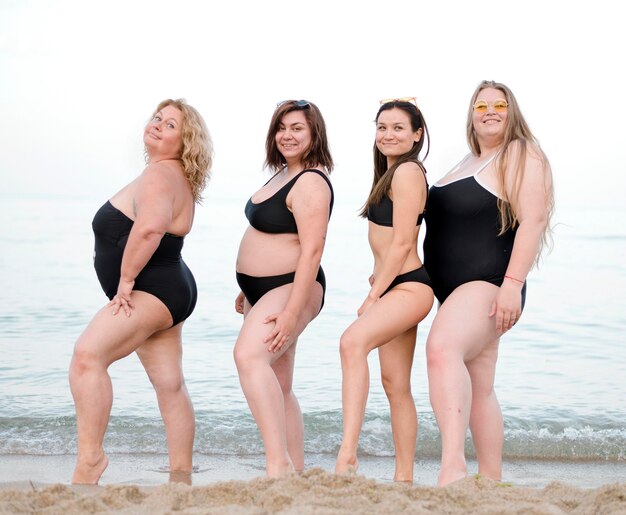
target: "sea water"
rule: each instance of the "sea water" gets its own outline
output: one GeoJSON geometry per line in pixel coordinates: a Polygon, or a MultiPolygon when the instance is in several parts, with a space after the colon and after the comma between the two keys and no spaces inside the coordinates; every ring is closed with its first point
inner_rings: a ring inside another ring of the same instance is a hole
{"type": "MultiPolygon", "coordinates": [[[[622,209],[580,210],[558,210],[554,249],[529,276],[527,302],[521,321],[501,341],[495,386],[505,419],[505,458],[626,461],[626,212],[622,209]]],[[[0,454],[64,455],[76,453],[75,413],[68,383],[68,369],[74,343],[95,312],[106,303],[93,269],[93,239],[90,220],[108,196],[95,193],[89,198],[3,198],[0,210],[0,454]]],[[[187,238],[182,254],[198,282],[199,300],[195,311],[184,327],[184,372],[197,417],[195,453],[207,455],[263,455],[263,445],[240,388],[231,352],[242,320],[233,307],[238,290],[233,271],[238,244],[246,225],[241,194],[211,198],[198,210],[193,231],[187,238]]],[[[360,203],[339,201],[332,216],[323,262],[328,284],[324,309],[299,338],[293,387],[305,417],[305,452],[335,455],[341,440],[341,374],[338,344],[340,335],[356,316],[356,311],[367,293],[372,261],[367,242],[367,222],[355,216],[360,203]]],[[[133,355],[110,366],[115,398],[104,446],[109,453],[166,454],[165,436],[152,388],[137,358],[133,355]]],[[[419,415],[417,458],[437,458],[440,451],[439,435],[428,397],[424,345],[436,306],[419,328],[412,378],[413,393],[419,415]]],[[[393,456],[388,405],[380,383],[377,352],[370,354],[371,386],[359,452],[371,456],[393,456]]],[[[468,436],[467,451],[471,457],[473,449],[468,436]]]]}

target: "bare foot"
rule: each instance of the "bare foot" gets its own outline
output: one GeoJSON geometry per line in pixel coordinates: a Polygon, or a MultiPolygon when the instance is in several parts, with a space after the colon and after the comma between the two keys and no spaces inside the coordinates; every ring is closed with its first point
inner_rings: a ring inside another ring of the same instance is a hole
{"type": "Polygon", "coordinates": [[[93,462],[81,461],[79,457],[77,461],[72,480],[72,484],[89,484],[96,485],[104,471],[108,465],[108,456],[103,452],[99,458],[93,462]]]}
{"type": "Polygon", "coordinates": [[[296,472],[294,467],[292,463],[290,461],[278,464],[274,464],[266,463],[266,477],[271,478],[279,478],[296,472]]]}
{"type": "Polygon", "coordinates": [[[174,470],[170,470],[169,475],[169,483],[182,483],[186,484],[190,486],[192,485],[192,472],[188,471],[174,470]]]}
{"type": "Polygon", "coordinates": [[[448,471],[441,470],[439,476],[437,486],[446,486],[463,479],[467,477],[467,473],[466,469],[459,469],[457,470],[446,470],[448,471]]]}
{"type": "Polygon", "coordinates": [[[335,473],[338,474],[343,474],[352,475],[357,473],[358,467],[358,460],[356,454],[351,455],[344,453],[340,450],[336,460],[335,473]]]}

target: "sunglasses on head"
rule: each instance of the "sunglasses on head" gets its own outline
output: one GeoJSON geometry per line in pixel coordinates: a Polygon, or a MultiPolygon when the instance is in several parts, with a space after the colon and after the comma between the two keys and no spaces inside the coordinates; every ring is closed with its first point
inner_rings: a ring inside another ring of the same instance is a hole
{"type": "Polygon", "coordinates": [[[488,103],[484,100],[480,100],[476,101],[473,105],[473,110],[479,113],[483,113],[487,112],[490,104],[493,108],[493,110],[499,113],[507,110],[508,106],[508,102],[504,99],[498,99],[493,102],[488,103]]]}
{"type": "Polygon", "coordinates": [[[277,103],[276,109],[287,103],[293,103],[293,106],[300,109],[305,109],[310,107],[310,105],[309,101],[305,100],[296,100],[298,101],[290,100],[284,100],[282,101],[277,103]]]}
{"type": "Polygon", "coordinates": [[[387,103],[396,102],[407,102],[413,104],[417,109],[417,106],[416,97],[402,97],[400,98],[393,98],[383,99],[379,101],[381,106],[382,105],[387,103]]]}

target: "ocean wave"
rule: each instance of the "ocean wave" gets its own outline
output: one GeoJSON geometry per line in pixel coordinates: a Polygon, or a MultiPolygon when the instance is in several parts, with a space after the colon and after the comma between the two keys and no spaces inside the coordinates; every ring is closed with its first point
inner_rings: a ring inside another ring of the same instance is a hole
{"type": "MultiPolygon", "coordinates": [[[[563,421],[559,423],[548,419],[530,423],[523,419],[511,418],[506,421],[504,452],[505,459],[601,460],[614,461],[626,461],[626,428],[613,418],[597,417],[592,424],[589,420],[563,421]]],[[[43,455],[74,454],[76,450],[76,425],[74,416],[59,417],[22,417],[0,418],[0,454],[20,454],[43,455]]],[[[237,456],[263,454],[263,446],[257,426],[248,412],[198,412],[194,452],[209,455],[216,454],[237,456]]],[[[164,428],[159,418],[112,416],[105,439],[105,447],[109,453],[129,454],[134,453],[163,454],[167,452],[164,428]]],[[[342,421],[341,412],[335,411],[304,413],[305,431],[305,452],[319,454],[336,454],[341,441],[342,421]]],[[[372,456],[394,456],[389,414],[368,413],[365,418],[359,444],[359,453],[372,456]]],[[[416,458],[438,459],[441,450],[440,435],[432,413],[420,415],[416,458]]],[[[469,435],[465,443],[468,457],[476,457],[469,435]]]]}

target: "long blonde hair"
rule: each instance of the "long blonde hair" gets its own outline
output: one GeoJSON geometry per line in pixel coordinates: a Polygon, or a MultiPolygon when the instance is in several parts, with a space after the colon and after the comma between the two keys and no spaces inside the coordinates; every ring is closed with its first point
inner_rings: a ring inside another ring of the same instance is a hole
{"type": "Polygon", "coordinates": [[[182,126],[182,152],[179,158],[182,163],[183,172],[190,185],[195,203],[201,203],[202,199],[201,194],[209,180],[213,158],[213,144],[210,134],[202,117],[196,109],[187,103],[185,99],[167,99],[160,102],[154,112],[153,116],[167,106],[172,106],[180,110],[183,115],[182,126]]]}
{"type": "Polygon", "coordinates": [[[517,212],[519,208],[519,194],[525,171],[526,157],[530,153],[537,157],[542,164],[545,176],[544,181],[546,190],[547,210],[547,224],[542,236],[537,261],[540,259],[543,249],[552,245],[552,236],[551,220],[554,209],[554,192],[549,161],[529,127],[522,114],[518,103],[512,91],[504,84],[485,80],[480,83],[472,96],[467,116],[466,133],[468,144],[473,154],[477,156],[481,154],[479,143],[473,124],[473,106],[479,93],[484,89],[489,88],[496,89],[502,92],[508,104],[508,110],[504,136],[500,151],[496,159],[496,175],[502,198],[498,197],[498,208],[500,216],[500,235],[510,229],[514,229],[519,223],[517,216],[517,212]],[[511,196],[508,195],[505,183],[507,163],[515,163],[511,196]]]}

